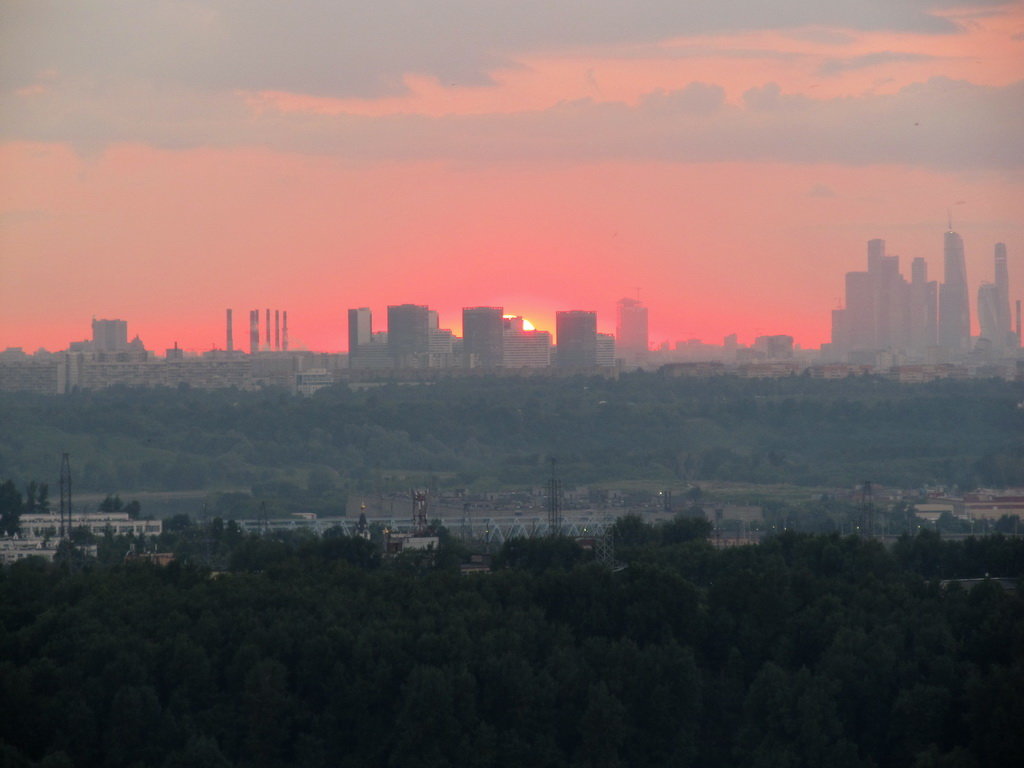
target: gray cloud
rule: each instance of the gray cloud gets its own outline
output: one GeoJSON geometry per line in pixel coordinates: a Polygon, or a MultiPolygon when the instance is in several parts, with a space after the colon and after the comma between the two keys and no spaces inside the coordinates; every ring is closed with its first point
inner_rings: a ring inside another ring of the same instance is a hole
{"type": "Polygon", "coordinates": [[[363,96],[397,92],[406,73],[434,74],[442,83],[475,84],[488,82],[488,72],[525,52],[602,45],[641,44],[685,35],[764,29],[794,29],[806,26],[905,31],[939,34],[957,32],[956,24],[932,14],[934,10],[967,4],[988,5],[987,0],[777,0],[771,3],[749,0],[726,3],[713,0],[588,0],[584,3],[567,0],[299,0],[191,0],[90,0],[86,3],[63,0],[13,0],[7,4],[0,39],[0,90],[27,87],[46,69],[98,83],[130,73],[140,78],[198,89],[284,90],[314,95],[363,96]]]}
{"type": "Polygon", "coordinates": [[[905,52],[882,51],[849,58],[835,58],[824,61],[819,68],[818,73],[825,76],[837,75],[847,71],[868,68],[887,64],[928,61],[937,58],[929,55],[905,52]]]}
{"type": "Polygon", "coordinates": [[[743,93],[744,104],[749,110],[762,111],[769,111],[779,109],[798,109],[802,107],[808,107],[814,104],[810,98],[799,95],[783,95],[780,86],[776,83],[768,83],[762,86],[749,89],[743,93]]]}
{"type": "Polygon", "coordinates": [[[644,109],[660,114],[707,114],[721,109],[725,102],[725,91],[721,86],[717,85],[694,82],[681,89],[671,91],[659,90],[649,93],[642,99],[641,104],[644,109]]]}
{"type": "Polygon", "coordinates": [[[656,91],[634,105],[585,99],[561,103],[549,109],[508,114],[443,116],[393,115],[378,117],[281,112],[270,106],[254,110],[243,95],[196,100],[188,91],[149,89],[108,90],[101,98],[85,98],[76,91],[0,97],[0,112],[18,117],[0,124],[0,138],[70,142],[83,151],[95,151],[112,142],[143,142],[160,148],[266,146],[276,150],[340,157],[352,162],[390,160],[438,160],[460,163],[532,162],[551,163],[616,160],[685,162],[758,161],[863,165],[878,163],[953,169],[1022,169],[1024,158],[1024,81],[1004,87],[987,87],[935,77],[892,94],[816,100],[784,93],[774,83],[746,92],[742,106],[726,104],[717,85],[696,82],[676,91],[656,91]]]}

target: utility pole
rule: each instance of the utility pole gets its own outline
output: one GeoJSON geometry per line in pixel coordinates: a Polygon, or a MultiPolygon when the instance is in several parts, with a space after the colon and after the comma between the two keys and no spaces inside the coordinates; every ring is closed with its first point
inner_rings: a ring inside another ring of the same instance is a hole
{"type": "Polygon", "coordinates": [[[874,534],[874,525],[875,509],[872,485],[871,481],[864,481],[861,492],[861,511],[862,525],[866,534],[869,538],[873,538],[874,534]]]}
{"type": "Polygon", "coordinates": [[[550,460],[551,464],[551,477],[548,484],[548,533],[552,536],[556,536],[560,534],[562,525],[561,512],[561,484],[557,477],[556,468],[556,460],[553,456],[550,460]]]}

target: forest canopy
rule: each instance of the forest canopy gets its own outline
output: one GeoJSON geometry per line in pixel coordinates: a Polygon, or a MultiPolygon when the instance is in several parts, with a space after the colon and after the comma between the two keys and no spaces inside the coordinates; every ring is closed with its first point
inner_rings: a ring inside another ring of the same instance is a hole
{"type": "Polygon", "coordinates": [[[54,397],[0,394],[0,477],[11,478],[22,488],[32,478],[54,478],[63,452],[73,455],[77,489],[105,493],[157,490],[216,489],[258,493],[305,494],[311,503],[319,496],[378,490],[390,475],[432,476],[442,485],[487,489],[540,485],[546,478],[548,457],[557,456],[563,481],[570,483],[731,481],[850,487],[868,478],[879,484],[911,489],[929,484],[1004,487],[1024,484],[1024,386],[1000,380],[941,381],[907,386],[873,376],[825,382],[805,376],[750,381],[729,375],[706,379],[675,379],[638,371],[613,379],[576,377],[568,379],[450,379],[419,386],[388,385],[356,392],[340,385],[304,398],[276,392],[116,389],[54,397]]]}
{"type": "Polygon", "coordinates": [[[603,568],[565,540],[543,539],[502,552],[492,573],[463,578],[450,566],[381,561],[366,541],[342,538],[262,540],[235,535],[232,567],[218,575],[182,560],[163,568],[147,564],[57,566],[30,559],[0,570],[0,763],[12,766],[370,766],[852,766],[1016,766],[1024,746],[1024,606],[1019,589],[1024,566],[1024,541],[996,536],[950,543],[929,532],[891,547],[854,537],[783,534],[759,546],[715,550],[695,529],[669,534],[635,527],[617,553],[622,570],[603,568]],[[943,577],[983,577],[988,570],[1017,580],[1013,594],[994,580],[939,582],[943,577]]]}

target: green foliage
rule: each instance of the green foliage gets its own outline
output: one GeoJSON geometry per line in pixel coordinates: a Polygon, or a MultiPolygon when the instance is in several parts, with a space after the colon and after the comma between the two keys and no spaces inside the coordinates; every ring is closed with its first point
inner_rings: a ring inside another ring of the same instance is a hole
{"type": "Polygon", "coordinates": [[[299,534],[255,539],[219,519],[199,526],[178,519],[167,534],[179,548],[206,547],[237,567],[213,577],[201,557],[184,556],[166,569],[138,562],[70,569],[29,560],[0,570],[0,760],[4,765],[225,766],[331,765],[630,766],[1015,766],[1024,747],[1024,600],[993,583],[939,586],[937,578],[1024,575],[1024,541],[1002,536],[952,542],[930,532],[904,539],[891,550],[863,538],[785,533],[758,546],[716,550],[700,540],[662,536],[662,527],[627,519],[615,529],[629,566],[615,574],[588,560],[571,541],[546,539],[505,547],[493,573],[463,578],[448,568],[408,570],[382,563],[373,544],[333,532],[319,539],[299,534]]]}
{"type": "Polygon", "coordinates": [[[7,480],[0,484],[0,535],[12,535],[18,532],[20,528],[20,517],[24,508],[24,502],[20,493],[12,480],[7,480]]]}
{"type": "MultiPolygon", "coordinates": [[[[995,380],[943,381],[909,387],[872,376],[825,382],[806,377],[754,381],[726,376],[700,380],[633,373],[612,379],[479,378],[441,380],[428,387],[384,386],[363,392],[331,387],[310,398],[293,398],[270,392],[114,389],[51,398],[22,393],[0,393],[0,430],[18,440],[0,448],[0,472],[22,486],[30,478],[52,476],[64,450],[82,458],[75,488],[94,490],[250,489],[267,504],[340,510],[348,493],[387,491],[388,477],[432,477],[462,486],[533,485],[546,476],[545,457],[558,456],[561,479],[568,483],[643,481],[662,483],[720,480],[848,487],[869,478],[883,485],[919,487],[925,484],[1003,486],[1024,483],[1024,411],[1019,410],[1020,384],[995,380]]],[[[688,501],[700,502],[696,485],[688,501]]]]}
{"type": "Polygon", "coordinates": [[[542,538],[514,538],[506,541],[492,563],[495,569],[510,568],[519,568],[536,571],[543,571],[553,569],[566,569],[583,560],[585,553],[575,540],[562,536],[542,538]]]}

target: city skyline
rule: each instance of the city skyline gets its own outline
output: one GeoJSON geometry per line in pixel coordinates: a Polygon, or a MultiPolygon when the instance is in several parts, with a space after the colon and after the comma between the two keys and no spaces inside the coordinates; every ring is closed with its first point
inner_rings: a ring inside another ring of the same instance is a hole
{"type": "Polygon", "coordinates": [[[862,268],[862,242],[883,235],[904,259],[926,258],[936,279],[948,209],[963,240],[970,303],[988,277],[992,242],[1008,245],[1011,296],[1022,295],[1024,243],[1024,7],[1019,3],[925,0],[879,5],[849,1],[712,4],[595,3],[497,4],[480,14],[453,0],[423,0],[417,15],[387,1],[360,10],[324,0],[283,4],[256,0],[250,11],[223,0],[142,4],[128,13],[114,0],[72,4],[41,0],[15,4],[0,34],[0,346],[60,347],[91,317],[127,317],[152,347],[203,350],[222,343],[215,316],[225,307],[288,306],[291,346],[341,350],[347,307],[429,302],[455,328],[463,306],[503,306],[549,329],[565,306],[595,310],[602,333],[615,332],[616,302],[641,287],[652,343],[789,333],[805,348],[825,343],[844,289],[833,277],[862,268]]]}
{"type": "Polygon", "coordinates": [[[976,303],[972,312],[965,261],[963,237],[953,230],[951,220],[943,237],[943,268],[941,280],[928,280],[928,262],[917,256],[911,262],[909,283],[900,269],[900,256],[887,254],[885,239],[877,238],[867,241],[867,270],[845,273],[845,304],[832,312],[832,338],[830,344],[822,346],[822,352],[832,359],[873,364],[879,352],[908,354],[921,359],[932,357],[936,363],[975,352],[997,356],[1020,347],[1020,298],[1016,297],[1011,308],[1008,256],[1005,243],[994,243],[991,267],[992,280],[979,279],[976,303]]]}
{"type": "MultiPolygon", "coordinates": [[[[867,271],[846,272],[844,297],[831,313],[830,337],[817,346],[808,346],[795,339],[795,347],[843,357],[882,350],[923,350],[937,345],[955,354],[968,354],[977,338],[984,338],[997,350],[1016,346],[1016,304],[1022,297],[1014,295],[1006,243],[994,243],[990,280],[986,269],[974,281],[967,278],[964,238],[950,228],[943,233],[942,280],[929,280],[929,261],[920,255],[910,260],[910,281],[901,273],[900,256],[888,254],[886,240],[877,237],[867,241],[867,271]],[[973,304],[969,286],[978,285],[973,304]]],[[[346,342],[344,347],[315,348],[302,344],[289,346],[288,310],[250,309],[247,352],[300,350],[349,353],[361,345],[381,349],[393,323],[398,329],[399,355],[436,348],[438,331],[460,341],[468,337],[467,350],[489,368],[502,363],[501,339],[510,332],[509,318],[518,322],[518,330],[555,332],[566,316],[586,314],[596,336],[614,339],[618,357],[631,365],[643,364],[647,351],[677,347],[684,342],[716,345],[718,340],[681,335],[669,341],[650,338],[649,307],[639,298],[624,297],[615,302],[614,322],[595,310],[555,310],[549,322],[502,306],[463,306],[457,316],[443,318],[441,311],[427,304],[386,304],[386,326],[373,329],[373,308],[365,306],[342,310],[348,323],[342,332],[329,334],[346,342]]],[[[176,334],[172,345],[176,355],[182,351],[243,350],[234,344],[233,309],[227,308],[222,344],[213,339],[206,348],[180,347],[176,334]]],[[[98,340],[97,323],[104,333],[125,337],[117,348],[100,343],[97,349],[110,352],[129,348],[124,319],[98,319],[93,316],[93,338],[98,340]]],[[[793,335],[783,328],[774,328],[771,332],[741,335],[737,330],[722,337],[722,345],[754,346],[758,338],[793,335]]],[[[6,347],[35,351],[22,343],[6,347]]],[[[86,342],[68,341],[72,350],[86,342]]],[[[131,344],[140,349],[140,333],[131,344]]],[[[61,344],[47,351],[64,350],[61,344]]],[[[151,349],[171,349],[169,344],[151,349]]]]}

